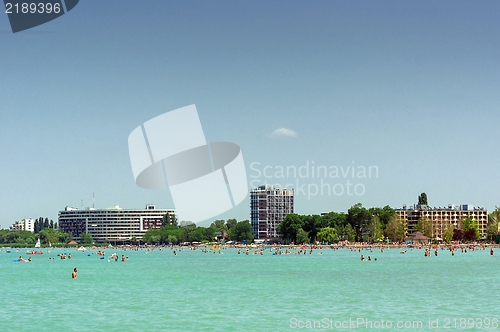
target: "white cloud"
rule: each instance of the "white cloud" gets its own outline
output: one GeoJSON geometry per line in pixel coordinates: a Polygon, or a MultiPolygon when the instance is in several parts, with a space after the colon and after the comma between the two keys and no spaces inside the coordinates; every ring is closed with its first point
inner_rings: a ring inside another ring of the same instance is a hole
{"type": "Polygon", "coordinates": [[[284,128],[283,127],[281,128],[275,129],[270,135],[269,133],[269,137],[296,137],[298,133],[290,129],[284,128]]]}

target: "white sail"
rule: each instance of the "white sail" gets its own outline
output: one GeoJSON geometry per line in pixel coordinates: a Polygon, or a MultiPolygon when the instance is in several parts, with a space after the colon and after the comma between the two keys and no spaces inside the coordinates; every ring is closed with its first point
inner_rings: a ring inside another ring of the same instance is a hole
{"type": "Polygon", "coordinates": [[[40,240],[38,237],[38,240],[36,244],[35,243],[35,248],[40,248],[41,246],[40,240]]]}

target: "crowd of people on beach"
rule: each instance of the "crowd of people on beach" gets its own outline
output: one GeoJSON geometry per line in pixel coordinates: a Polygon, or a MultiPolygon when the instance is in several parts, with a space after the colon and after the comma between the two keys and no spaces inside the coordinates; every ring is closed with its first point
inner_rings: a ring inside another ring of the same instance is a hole
{"type": "MultiPolygon", "coordinates": [[[[100,256],[102,260],[106,255],[105,250],[110,249],[114,251],[118,249],[125,251],[129,250],[134,251],[144,251],[147,253],[169,250],[175,255],[184,250],[198,250],[203,253],[217,253],[221,254],[227,249],[237,249],[236,254],[253,255],[262,255],[266,252],[276,255],[311,255],[315,253],[322,254],[324,250],[347,250],[360,253],[367,250],[371,253],[375,250],[379,251],[383,253],[385,249],[405,249],[400,251],[401,255],[405,253],[409,250],[424,250],[424,256],[429,257],[433,251],[434,256],[438,256],[439,251],[448,251],[452,254],[459,249],[463,254],[469,251],[484,250],[489,249],[491,255],[494,255],[494,248],[500,248],[499,244],[485,244],[481,243],[467,244],[461,244],[457,243],[449,244],[424,244],[420,243],[410,244],[399,243],[393,244],[344,243],[336,244],[303,244],[299,245],[291,244],[287,245],[279,244],[211,244],[190,245],[188,244],[182,245],[124,245],[103,247],[75,248],[78,251],[93,251],[88,256],[95,255],[100,256]]],[[[65,253],[72,248],[61,248],[66,252],[57,254],[60,259],[71,259],[71,253],[65,253]]],[[[121,259],[115,251],[109,258],[116,261],[121,259]]],[[[129,260],[126,256],[122,255],[121,261],[129,260]]],[[[47,248],[47,253],[51,250],[55,250],[55,248],[47,248]]],[[[18,252],[23,249],[15,249],[18,252]]],[[[31,255],[30,250],[26,253],[31,255]]]]}
{"type": "MultiPolygon", "coordinates": [[[[133,246],[129,245],[109,247],[76,248],[77,251],[93,250],[87,256],[95,255],[103,259],[106,255],[105,250],[111,249],[115,252],[109,256],[108,261],[125,262],[130,258],[122,253],[121,257],[116,251],[118,249],[125,251],[129,250],[136,251],[143,251],[147,254],[151,254],[155,251],[162,251],[170,250],[175,257],[184,250],[199,251],[204,254],[222,254],[229,249],[235,249],[230,252],[245,256],[252,255],[263,255],[266,253],[273,255],[311,255],[315,254],[322,255],[324,250],[346,250],[360,254],[359,261],[377,261],[378,257],[373,257],[375,250],[381,253],[386,249],[403,249],[399,253],[404,254],[411,250],[423,250],[425,257],[438,256],[440,251],[450,253],[453,257],[456,251],[466,254],[469,251],[485,250],[489,248],[489,255],[494,257],[495,249],[499,248],[499,244],[485,244],[481,243],[467,244],[454,243],[450,244],[424,244],[420,243],[406,244],[401,243],[390,245],[359,243],[338,243],[340,244],[326,245],[317,244],[287,245],[275,244],[271,245],[261,244],[213,244],[191,245],[151,245],[133,246]],[[366,258],[363,253],[366,251],[370,253],[366,258]]],[[[64,248],[65,252],[56,254],[61,260],[72,259],[71,253],[65,253],[70,248],[64,248]]],[[[20,255],[17,262],[33,262],[32,257],[25,259],[20,255]]],[[[77,279],[77,267],[72,270],[72,278],[77,279]]],[[[46,261],[52,261],[55,257],[49,257],[46,261]]],[[[48,253],[56,248],[47,248],[48,253]]],[[[6,253],[12,252],[10,248],[6,253]]],[[[20,248],[15,250],[19,252],[20,248]]],[[[26,254],[30,254],[29,250],[26,254]]]]}
{"type": "MultiPolygon", "coordinates": [[[[331,250],[335,251],[342,250],[346,250],[359,253],[366,251],[372,253],[376,250],[382,253],[387,249],[402,249],[399,254],[404,254],[411,250],[424,250],[424,257],[438,256],[439,251],[449,251],[453,256],[456,250],[460,250],[463,254],[469,251],[484,250],[489,249],[490,255],[494,255],[494,248],[499,248],[499,244],[484,244],[480,243],[472,244],[400,244],[387,245],[358,243],[352,244],[333,244],[323,245],[319,244],[287,245],[275,244],[271,245],[259,244],[261,245],[252,244],[248,245],[238,244],[221,244],[190,246],[191,245],[180,246],[172,245],[147,247],[150,252],[157,250],[162,251],[170,249],[175,256],[183,250],[199,250],[204,254],[223,254],[226,249],[236,249],[236,255],[263,255],[267,252],[273,255],[310,255],[317,254],[322,255],[324,250],[331,250]]],[[[366,257],[362,254],[359,260],[366,261],[377,260],[373,255],[366,257]]]]}

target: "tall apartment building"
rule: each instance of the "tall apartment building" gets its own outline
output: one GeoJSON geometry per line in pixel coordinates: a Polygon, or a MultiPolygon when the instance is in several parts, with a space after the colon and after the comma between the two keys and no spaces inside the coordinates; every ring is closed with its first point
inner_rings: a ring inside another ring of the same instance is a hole
{"type": "Polygon", "coordinates": [[[24,230],[32,232],[34,232],[34,224],[35,220],[31,218],[27,218],[29,219],[23,219],[19,221],[16,221],[13,225],[9,227],[10,231],[15,231],[24,230]]]}
{"type": "Polygon", "coordinates": [[[250,192],[251,223],[254,236],[258,239],[274,238],[278,237],[276,229],[280,222],[289,214],[294,213],[294,190],[281,189],[277,189],[273,186],[260,186],[250,192]]]}
{"type": "Polygon", "coordinates": [[[158,209],[153,205],[147,205],[145,209],[123,209],[118,206],[113,206],[106,209],[97,209],[91,208],[79,209],[70,207],[66,207],[63,211],[59,211],[59,218],[58,216],[59,227],[66,232],[71,232],[76,241],[80,240],[82,234],[89,233],[95,242],[125,242],[131,240],[134,236],[137,240],[141,240],[143,236],[148,229],[161,227],[163,216],[168,212],[173,218],[175,215],[175,210],[169,209],[158,209]]]}
{"type": "Polygon", "coordinates": [[[448,227],[458,228],[466,217],[472,217],[478,224],[481,235],[481,239],[485,237],[487,232],[488,216],[488,211],[483,208],[474,207],[467,204],[462,205],[448,205],[448,207],[431,207],[424,205],[414,205],[407,207],[405,206],[401,209],[396,209],[396,212],[399,217],[407,221],[407,234],[409,235],[416,232],[416,226],[420,218],[425,217],[432,221],[433,229],[433,239],[442,239],[444,233],[448,227]]]}

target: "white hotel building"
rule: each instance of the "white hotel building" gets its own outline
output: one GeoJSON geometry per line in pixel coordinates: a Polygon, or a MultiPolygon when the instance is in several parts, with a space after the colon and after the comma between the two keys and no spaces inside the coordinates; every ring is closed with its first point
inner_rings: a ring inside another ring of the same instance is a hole
{"type": "Polygon", "coordinates": [[[19,221],[16,221],[13,225],[9,227],[10,231],[17,231],[24,230],[32,232],[34,232],[34,224],[35,220],[31,218],[27,218],[29,219],[23,219],[19,221]]]}
{"type": "Polygon", "coordinates": [[[118,206],[113,206],[106,209],[97,209],[91,208],[79,209],[70,207],[66,207],[63,211],[59,211],[58,223],[60,228],[66,232],[71,232],[75,240],[79,241],[82,235],[86,233],[90,234],[95,242],[107,243],[116,242],[122,243],[129,241],[134,237],[138,240],[142,240],[142,237],[148,229],[157,228],[161,228],[163,216],[168,212],[172,218],[176,215],[175,210],[171,209],[158,209],[153,205],[147,205],[145,209],[123,209],[118,206]]]}

